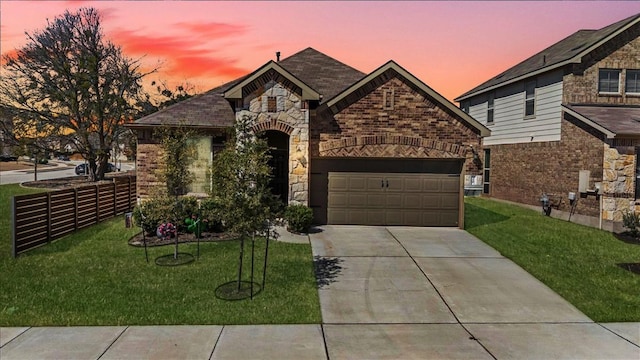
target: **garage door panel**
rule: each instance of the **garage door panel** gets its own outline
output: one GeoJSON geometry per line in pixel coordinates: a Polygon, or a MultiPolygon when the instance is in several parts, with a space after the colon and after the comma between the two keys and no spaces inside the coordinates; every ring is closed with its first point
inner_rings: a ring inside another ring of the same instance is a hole
{"type": "Polygon", "coordinates": [[[347,176],[343,175],[340,175],[332,177],[332,181],[330,181],[328,186],[329,194],[330,196],[332,192],[337,191],[345,191],[349,190],[349,180],[347,176]]]}
{"type": "Polygon", "coordinates": [[[383,209],[379,209],[381,210],[370,210],[366,211],[367,219],[366,217],[366,222],[360,224],[375,225],[385,225],[385,215],[386,211],[383,209]]]}
{"type": "Polygon", "coordinates": [[[441,174],[413,174],[395,173],[391,174],[373,173],[335,173],[329,172],[329,191],[327,213],[329,224],[397,225],[414,226],[457,226],[459,213],[460,177],[441,174]]]}
{"type": "Polygon", "coordinates": [[[420,178],[416,177],[411,177],[413,178],[409,178],[405,179],[404,184],[404,192],[422,192],[422,182],[420,178]]]}
{"type": "Polygon", "coordinates": [[[443,196],[440,194],[424,194],[421,196],[422,204],[422,209],[437,209],[441,208],[442,198],[443,196]]]}
{"type": "Polygon", "coordinates": [[[422,181],[422,191],[425,192],[432,192],[439,191],[441,190],[440,186],[440,182],[441,180],[437,178],[423,178],[422,181]]]}
{"type": "Polygon", "coordinates": [[[328,200],[330,204],[331,204],[335,207],[348,207],[349,201],[349,193],[343,192],[329,192],[329,198],[328,200]]]}
{"type": "Polygon", "coordinates": [[[444,209],[455,210],[457,210],[459,205],[459,201],[457,197],[449,196],[444,196],[439,200],[441,200],[440,207],[444,209]]]}
{"type": "Polygon", "coordinates": [[[460,182],[459,177],[454,178],[452,177],[453,178],[448,178],[441,180],[441,190],[447,192],[458,192],[460,188],[460,182]]]}
{"type": "Polygon", "coordinates": [[[421,209],[423,201],[421,196],[418,194],[413,194],[409,193],[411,194],[402,194],[403,202],[403,208],[410,209],[421,209]]]}
{"type": "Polygon", "coordinates": [[[387,208],[402,208],[403,206],[403,194],[399,193],[385,193],[385,204],[387,208]]]}

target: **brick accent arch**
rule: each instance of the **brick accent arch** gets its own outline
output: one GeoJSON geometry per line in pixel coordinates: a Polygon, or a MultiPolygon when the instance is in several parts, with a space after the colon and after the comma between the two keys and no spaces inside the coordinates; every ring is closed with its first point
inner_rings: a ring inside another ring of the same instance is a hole
{"type": "Polygon", "coordinates": [[[260,122],[252,126],[251,129],[254,133],[258,133],[269,130],[275,130],[283,132],[287,134],[287,135],[291,135],[294,129],[294,127],[290,125],[276,119],[272,119],[260,122]]]}
{"type": "Polygon", "coordinates": [[[319,144],[319,148],[320,156],[335,156],[338,154],[353,154],[359,148],[363,151],[366,147],[371,154],[359,154],[362,156],[372,156],[385,154],[387,156],[408,156],[407,152],[414,154],[418,153],[436,155],[433,157],[466,157],[468,149],[466,146],[444,142],[444,141],[399,135],[379,135],[375,136],[360,136],[327,141],[319,144]],[[394,149],[402,153],[392,154],[394,149]]]}

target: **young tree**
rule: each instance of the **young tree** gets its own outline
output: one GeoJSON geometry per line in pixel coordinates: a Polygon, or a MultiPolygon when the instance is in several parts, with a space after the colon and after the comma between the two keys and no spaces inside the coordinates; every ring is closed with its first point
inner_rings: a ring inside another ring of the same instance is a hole
{"type": "Polygon", "coordinates": [[[244,248],[244,240],[249,237],[254,238],[257,233],[262,233],[265,229],[265,224],[275,218],[275,207],[279,200],[272,194],[269,186],[271,175],[271,169],[268,164],[269,157],[267,144],[264,139],[256,138],[250,130],[250,117],[244,116],[236,122],[235,135],[235,141],[229,141],[223,151],[216,155],[210,172],[212,188],[210,195],[217,201],[219,207],[221,220],[228,230],[239,235],[241,242],[240,258],[238,274],[238,290],[240,290],[242,274],[242,263],[244,248]]]}
{"type": "Polygon", "coordinates": [[[183,126],[176,127],[162,126],[156,130],[155,135],[160,139],[160,143],[162,150],[161,162],[162,166],[157,173],[158,179],[166,185],[166,194],[174,199],[174,205],[171,214],[167,214],[167,218],[171,219],[176,231],[174,235],[175,241],[174,259],[178,259],[178,239],[177,228],[179,223],[185,219],[182,218],[183,213],[182,204],[179,197],[188,193],[188,188],[194,179],[194,175],[190,172],[189,167],[193,162],[195,157],[195,145],[189,141],[193,135],[191,130],[183,126]]]}
{"type": "Polygon", "coordinates": [[[139,61],[130,59],[124,56],[120,47],[104,38],[99,12],[93,8],[83,8],[74,13],[68,11],[47,24],[44,30],[26,34],[28,43],[13,56],[6,56],[2,82],[0,82],[0,100],[12,115],[12,125],[14,129],[28,129],[34,121],[46,124],[54,136],[71,138],[77,149],[90,164],[90,180],[103,179],[112,146],[124,130],[123,123],[131,119],[142,90],[140,81],[146,74],[141,73],[139,61]]]}

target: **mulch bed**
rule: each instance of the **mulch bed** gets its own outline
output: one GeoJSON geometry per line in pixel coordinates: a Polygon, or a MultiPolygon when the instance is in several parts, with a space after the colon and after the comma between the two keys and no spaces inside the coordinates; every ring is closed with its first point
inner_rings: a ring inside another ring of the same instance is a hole
{"type": "MultiPolygon", "coordinates": [[[[236,234],[224,233],[217,233],[203,232],[199,241],[202,242],[213,242],[228,241],[237,239],[236,234]]],[[[156,236],[152,236],[146,235],[146,242],[148,247],[170,245],[175,244],[175,238],[160,238],[156,236]]],[[[194,233],[178,233],[178,243],[182,243],[197,242],[198,240],[194,233]]],[[[128,242],[130,246],[143,247],[144,245],[142,232],[132,237],[128,242]]]]}
{"type": "Polygon", "coordinates": [[[618,239],[626,243],[640,245],[640,238],[633,236],[627,232],[623,232],[621,233],[614,233],[614,236],[618,239]]]}

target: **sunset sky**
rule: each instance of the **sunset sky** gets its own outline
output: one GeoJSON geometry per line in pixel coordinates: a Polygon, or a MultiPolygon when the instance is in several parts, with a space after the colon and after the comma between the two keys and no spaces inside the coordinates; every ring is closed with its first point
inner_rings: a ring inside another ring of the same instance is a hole
{"type": "Polygon", "coordinates": [[[640,2],[636,1],[487,2],[415,1],[410,2],[356,1],[333,2],[325,1],[276,2],[176,1],[4,1],[0,2],[0,50],[4,55],[26,44],[25,33],[45,28],[48,21],[68,10],[91,6],[100,10],[106,35],[123,48],[125,55],[132,58],[141,58],[148,68],[161,65],[161,71],[150,76],[147,80],[166,80],[172,85],[182,82],[191,83],[202,92],[252,71],[275,57],[275,52],[279,50],[284,58],[308,47],[312,47],[363,72],[370,72],[389,60],[395,61],[448,99],[452,99],[473,87],[580,29],[597,29],[640,12],[640,2]]]}

